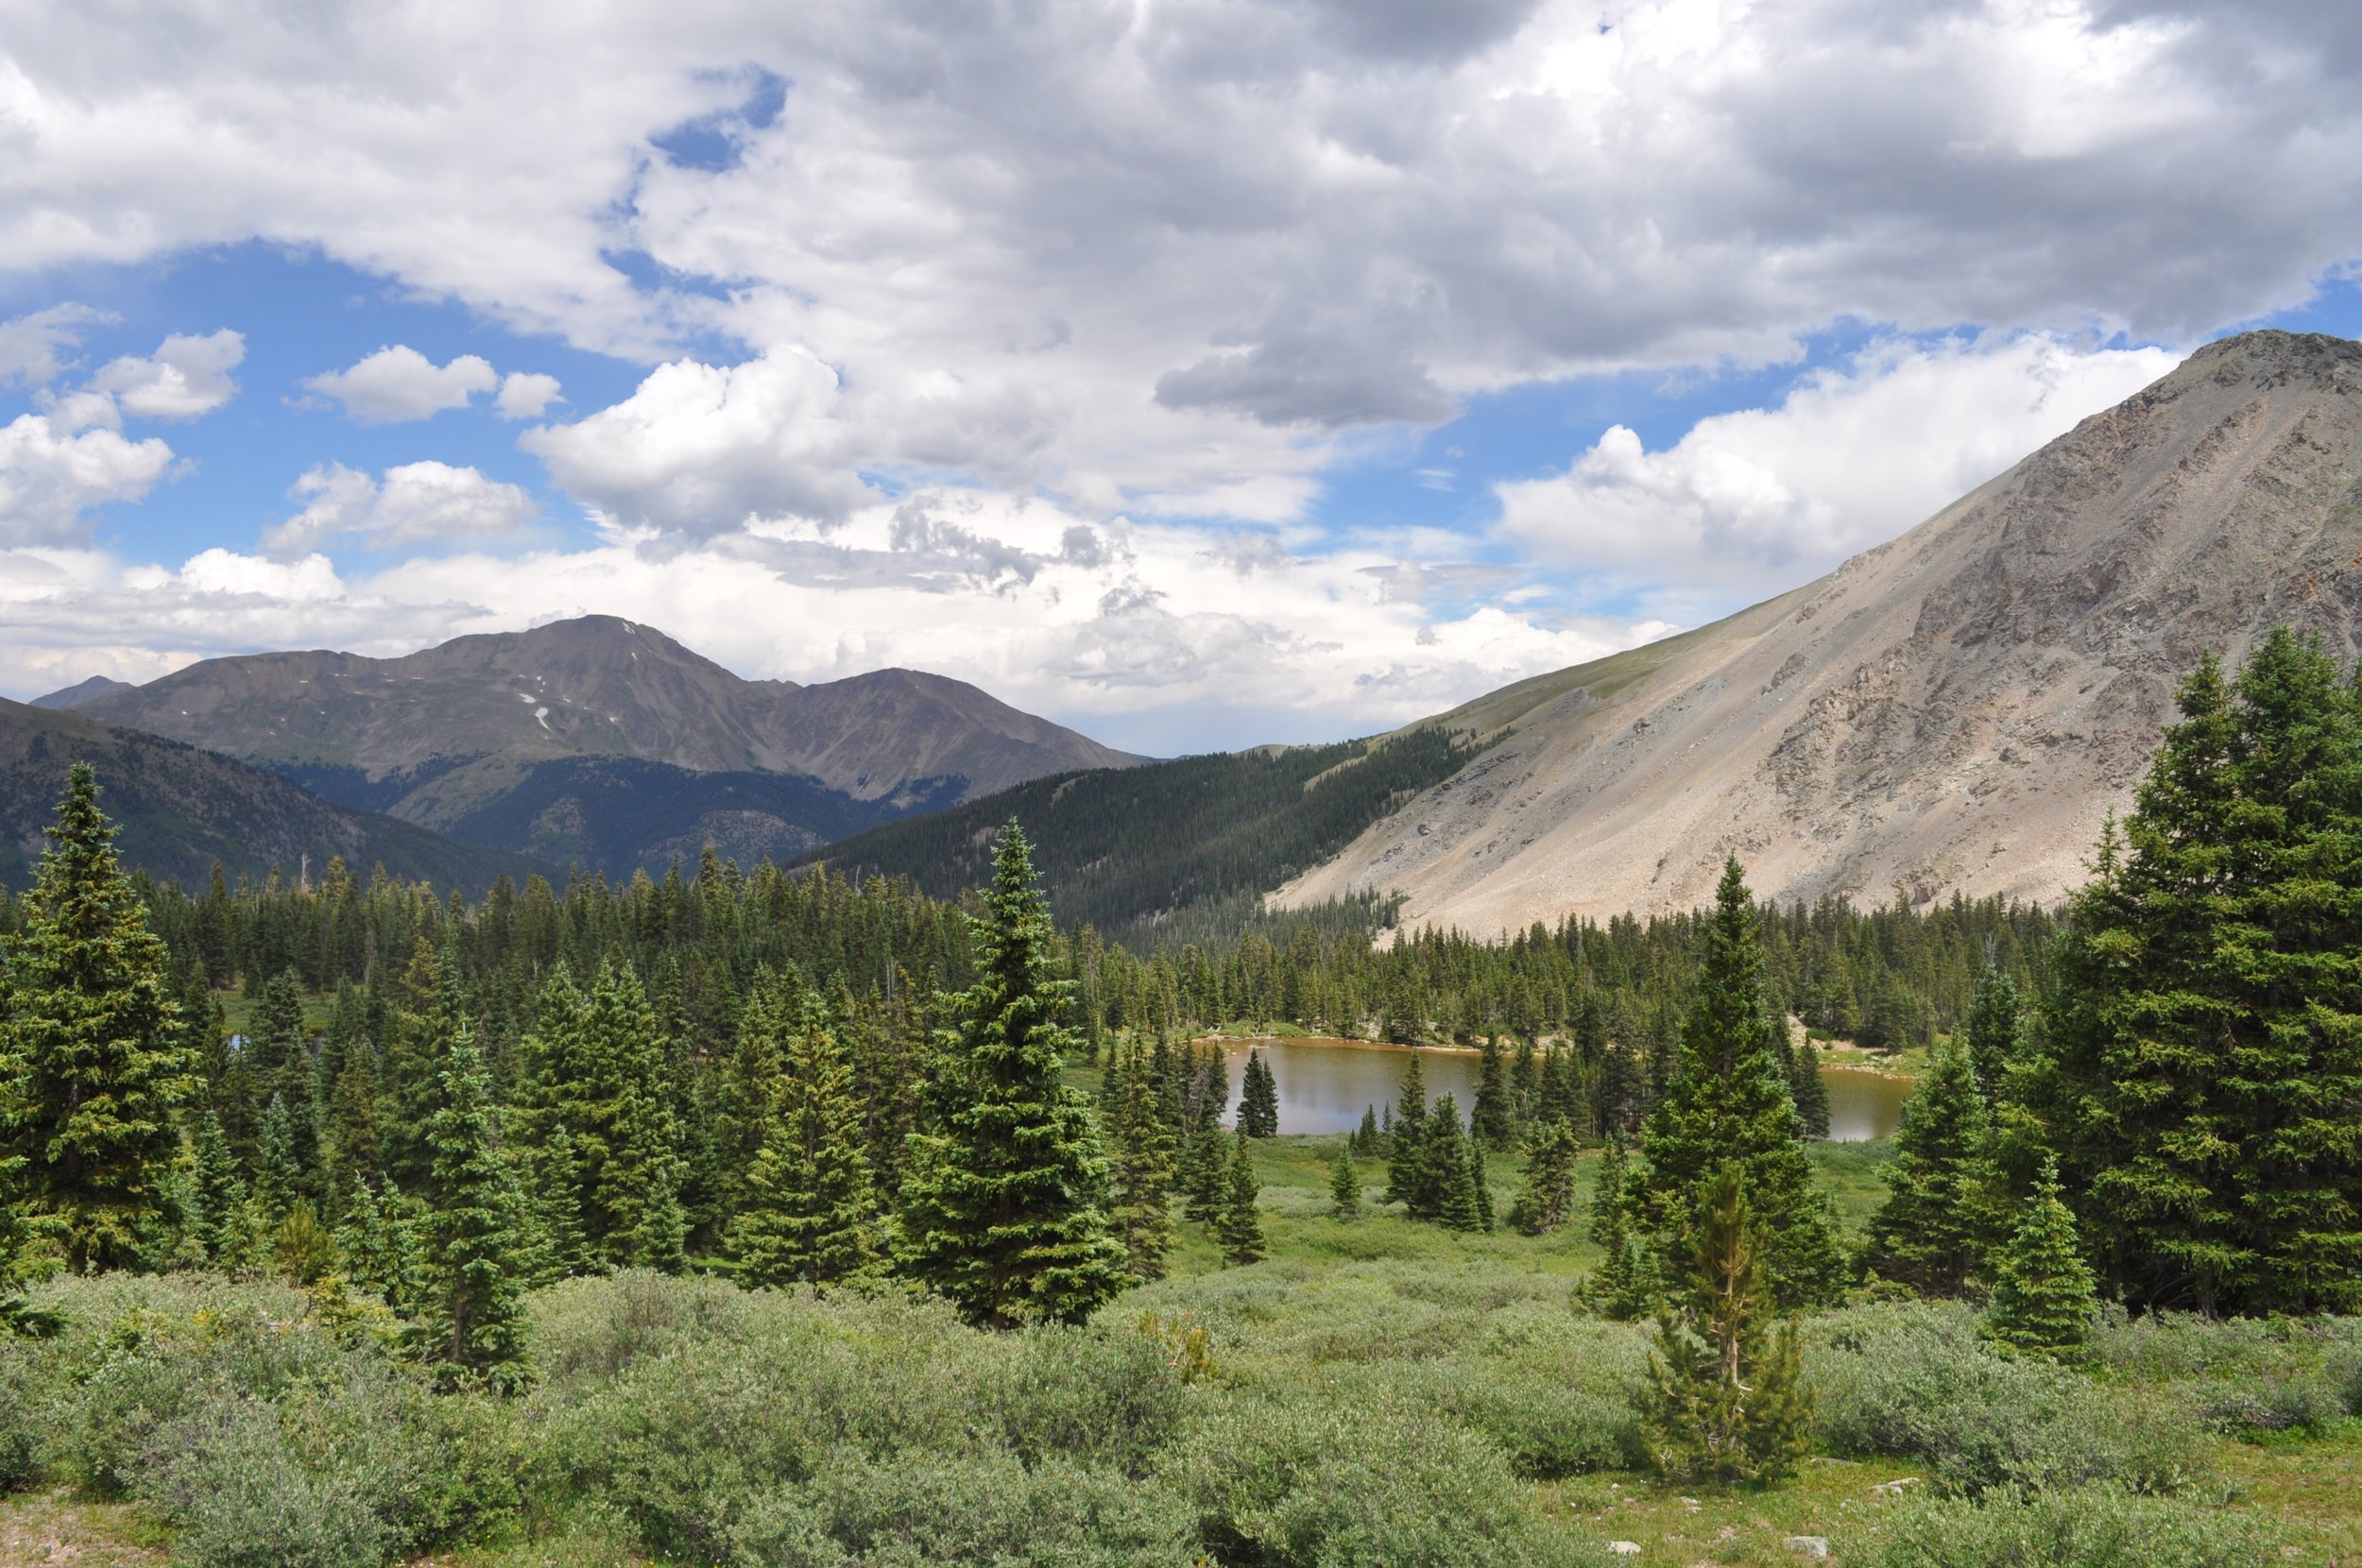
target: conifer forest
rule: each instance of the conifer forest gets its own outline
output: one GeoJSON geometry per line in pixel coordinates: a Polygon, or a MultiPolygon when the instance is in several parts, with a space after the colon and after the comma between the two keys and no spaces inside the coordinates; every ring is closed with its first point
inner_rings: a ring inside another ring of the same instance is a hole
{"type": "MultiPolygon", "coordinates": [[[[1482,934],[1407,928],[1378,899],[1270,911],[1209,879],[1172,919],[1055,920],[1046,870],[1121,881],[1100,852],[943,819],[961,882],[704,856],[659,876],[502,878],[476,899],[340,861],[180,886],[119,856],[102,774],[75,769],[30,884],[0,895],[0,1463],[13,1542],[64,1515],[202,1568],[453,1563],[1498,1565],[1591,1562],[2124,1565],[2362,1561],[2362,692],[2318,643],[2280,631],[2234,668],[2200,663],[2130,811],[2092,846],[2088,881],[2060,909],[1960,897],[1760,902],[1737,859],[1699,911],[1482,934]],[[1291,1127],[1282,1042],[1385,1054],[1388,1087],[1346,1132],[1291,1127]],[[1831,1142],[1830,1083],[1852,1072],[1908,1085],[1892,1137],[1831,1142]],[[1429,1086],[1444,1063],[1467,1064],[1469,1094],[1429,1086]]],[[[1313,812],[1272,851],[1303,860],[1337,838],[1313,812]]],[[[1389,764],[1406,776],[1461,753],[1440,735],[1389,764]]]]}

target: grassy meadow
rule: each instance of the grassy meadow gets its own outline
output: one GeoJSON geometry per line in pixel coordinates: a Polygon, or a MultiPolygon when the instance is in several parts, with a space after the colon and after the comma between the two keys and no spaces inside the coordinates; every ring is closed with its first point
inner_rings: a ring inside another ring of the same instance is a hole
{"type": "MultiPolygon", "coordinates": [[[[2089,1372],[2008,1358],[1983,1347],[1965,1308],[1863,1302],[1806,1322],[1806,1367],[1819,1393],[1815,1452],[1793,1480],[1760,1490],[1670,1486],[1653,1476],[1632,1397],[1647,1379],[1648,1333],[1576,1311],[1569,1289],[1596,1254],[1579,1222],[1550,1236],[1459,1235],[1375,1209],[1349,1222],[1329,1216],[1334,1137],[1278,1137],[1256,1149],[1270,1260],[1225,1270],[1201,1226],[1184,1223],[1169,1278],[1126,1294],[1087,1328],[988,1336],[902,1294],[746,1292],[722,1280],[630,1274],[566,1282],[532,1299],[535,1385],[516,1399],[430,1393],[367,1304],[201,1275],[55,1280],[35,1292],[67,1332],[0,1350],[0,1542],[22,1562],[356,1565],[406,1559],[476,1568],[585,1568],[613,1564],[1195,1563],[1275,1564],[1776,1563],[1801,1560],[1789,1538],[1823,1538],[1840,1563],[2351,1563],[2362,1558],[2362,1324],[2110,1319],[2089,1372]]],[[[1854,1235],[1878,1200],[1885,1146],[1816,1146],[1816,1170],[1854,1235]]],[[[1494,1157],[1494,1206],[1508,1211],[1518,1162],[1494,1157]]],[[[1378,1197],[1384,1167],[1364,1162],[1365,1196],[1378,1197]]]]}

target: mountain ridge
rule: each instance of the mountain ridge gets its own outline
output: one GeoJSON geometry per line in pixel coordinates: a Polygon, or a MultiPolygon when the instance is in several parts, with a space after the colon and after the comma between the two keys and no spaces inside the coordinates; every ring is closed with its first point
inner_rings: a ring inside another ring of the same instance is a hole
{"type": "Polygon", "coordinates": [[[895,667],[822,684],[745,680],[651,626],[610,616],[584,616],[513,633],[473,634],[387,660],[327,650],[276,652],[207,660],[133,689],[77,687],[51,697],[102,722],[210,747],[294,778],[334,801],[515,851],[584,856],[613,870],[664,859],[718,811],[723,838],[762,853],[795,854],[836,834],[994,792],[1045,775],[1140,761],[948,677],[895,667]],[[543,799],[538,814],[503,809],[519,793],[543,799]]]}
{"type": "Polygon", "coordinates": [[[2077,427],[1915,527],[1808,584],[1681,637],[1491,692],[1436,720],[1502,735],[1497,746],[1367,828],[1346,850],[1280,891],[1282,905],[1370,892],[1404,895],[1403,920],[1491,933],[1547,918],[1689,909],[1707,898],[1723,856],[1738,855],[1765,895],[1921,899],[1955,891],[2053,901],[2077,883],[2106,814],[2127,802],[2171,712],[2174,690],[2206,650],[2234,658],[2270,623],[2292,622],[2351,656],[2362,638],[2362,344],[2313,334],[2254,332],[2207,345],[2157,383],[2077,427]]]}

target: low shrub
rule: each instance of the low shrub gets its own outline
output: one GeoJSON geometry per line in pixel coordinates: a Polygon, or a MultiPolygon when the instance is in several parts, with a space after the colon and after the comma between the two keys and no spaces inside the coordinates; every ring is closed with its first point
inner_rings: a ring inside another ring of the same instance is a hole
{"type": "Polygon", "coordinates": [[[1030,1467],[1009,1454],[881,1460],[847,1454],[801,1484],[754,1495],[727,1531],[727,1562],[735,1568],[904,1568],[919,1564],[990,1564],[997,1568],[1087,1564],[1117,1568],[1165,1568],[1192,1559],[1186,1511],[1172,1493],[1056,1457],[1030,1467]]]}
{"type": "Polygon", "coordinates": [[[2251,1521],[2192,1503],[2129,1493],[2118,1488],[2100,1486],[2026,1494],[2003,1488],[1976,1499],[1932,1496],[1894,1504],[1859,1543],[1850,1543],[1845,1559],[1873,1568],[2254,1568],[2278,1559],[2275,1546],[2251,1521]]]}
{"type": "Polygon", "coordinates": [[[1359,1389],[1332,1388],[1234,1396],[1203,1408],[1164,1472],[1189,1500],[1199,1542],[1220,1560],[1254,1562],[1275,1568],[1322,1568],[1341,1564],[1385,1564],[1389,1568],[1485,1568],[1589,1560],[1591,1548],[1533,1515],[1526,1491],[1498,1449],[1456,1422],[1370,1396],[1359,1389]]]}
{"type": "Polygon", "coordinates": [[[1946,1491],[1972,1493],[1996,1488],[2069,1488],[2103,1481],[2142,1491],[2173,1493],[2193,1483],[2203,1456],[2184,1409],[2166,1399],[2096,1386],[2090,1378],[2045,1361],[2013,1357],[1982,1341],[1967,1308],[1926,1304],[1881,1304],[1854,1308],[1807,1323],[1806,1372],[1816,1390],[1816,1431],[1837,1455],[1907,1455],[1926,1459],[1946,1491]]]}

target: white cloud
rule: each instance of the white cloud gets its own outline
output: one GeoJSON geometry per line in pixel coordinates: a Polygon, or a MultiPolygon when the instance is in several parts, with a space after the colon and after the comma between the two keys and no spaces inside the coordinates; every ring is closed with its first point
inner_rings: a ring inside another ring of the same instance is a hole
{"type": "Polygon", "coordinates": [[[244,337],[236,331],[225,329],[204,335],[176,334],[167,336],[152,357],[121,357],[100,368],[87,389],[112,398],[123,412],[139,418],[193,419],[221,407],[234,397],[238,387],[230,373],[244,360],[244,337]]]}
{"type": "Polygon", "coordinates": [[[65,367],[59,351],[77,347],[84,328],[113,319],[106,313],[69,301],[0,323],[0,385],[43,386],[55,379],[65,367]]]}
{"type": "Polygon", "coordinates": [[[1809,374],[1775,407],[1714,416],[1700,421],[1671,448],[1651,453],[1629,427],[1614,426],[1562,476],[1498,486],[1504,535],[1540,561],[1609,574],[1647,588],[1694,590],[1726,603],[1734,590],[1754,599],[1809,579],[1854,553],[1898,535],[2087,416],[2114,403],[2172,367],[2176,356],[2156,349],[2080,349],[2048,335],[2030,334],[1989,342],[1946,341],[1930,347],[1890,341],[1865,348],[1847,366],[1809,374]]]}
{"type": "Polygon", "coordinates": [[[836,433],[789,462],[796,476],[721,485],[727,503],[844,508],[853,470],[1047,488],[1097,514],[1174,494],[1250,495],[1321,469],[1344,426],[1436,418],[1472,392],[1599,369],[1777,362],[1832,321],[2114,331],[2176,343],[2297,301],[2362,250],[2362,101],[2351,93],[2352,31],[2337,7],[2197,0],[1914,0],[1708,7],[1686,0],[1492,0],[1465,7],[1064,0],[1012,15],[899,0],[785,8],[701,0],[660,9],[373,7],[272,26],[269,47],[231,10],[162,34],[132,13],[52,6],[13,17],[0,102],[0,257],[17,269],[145,258],[248,237],[305,247],[516,326],[660,361],[720,340],[771,362],[797,350],[841,371],[836,433]],[[693,120],[717,157],[675,157],[663,133],[693,120]]]}
{"type": "Polygon", "coordinates": [[[293,493],[307,503],[296,516],[264,533],[263,544],[268,555],[282,561],[309,555],[320,543],[336,538],[356,538],[371,549],[459,544],[480,545],[521,533],[539,514],[535,500],[520,486],[489,479],[476,469],[423,461],[386,469],[382,482],[335,462],[312,469],[298,482],[293,493]]]}
{"type": "Polygon", "coordinates": [[[512,372],[502,379],[495,401],[496,410],[503,419],[517,420],[539,418],[552,402],[562,401],[560,383],[556,377],[540,373],[512,372]]]}
{"type": "Polygon", "coordinates": [[[73,433],[57,425],[44,414],[27,414],[0,428],[0,545],[68,542],[83,534],[82,515],[90,508],[110,502],[137,501],[145,496],[172,463],[172,452],[162,439],[128,440],[113,430],[101,428],[73,433]]]}
{"type": "MultiPolygon", "coordinates": [[[[1252,713],[1263,738],[1302,739],[1387,728],[1515,679],[1600,655],[1646,636],[1646,629],[1605,618],[1571,622],[1493,607],[1446,619],[1387,591],[1373,573],[1392,558],[1363,548],[1309,558],[1280,549],[1259,552],[1201,526],[1092,520],[1042,499],[965,489],[933,489],[857,507],[830,527],[796,520],[653,551],[621,539],[586,548],[414,557],[365,575],[339,571],[292,532],[266,556],[209,550],[177,568],[123,565],[93,552],[0,555],[0,685],[26,695],[103,670],[144,678],[163,671],[125,651],[145,648],[164,663],[261,648],[333,645],[383,656],[465,632],[520,628],[560,615],[605,611],[658,626],[744,674],[818,681],[899,664],[968,679],[1021,707],[1160,750],[1178,743],[1155,715],[1179,710],[1233,715],[1190,736],[1242,744],[1239,715],[1252,713]]],[[[310,483],[323,527],[380,519],[400,481],[325,469],[310,483]]]]}
{"type": "Polygon", "coordinates": [[[869,497],[857,474],[839,411],[837,377],[828,366],[800,352],[781,349],[739,366],[719,367],[689,360],[672,362],[652,372],[629,399],[570,425],[529,430],[518,444],[544,459],[554,479],[573,495],[620,522],[706,535],[738,527],[755,518],[801,517],[834,521],[869,497]]]}
{"type": "Polygon", "coordinates": [[[345,370],[314,376],[303,383],[312,390],[339,402],[350,417],[363,423],[395,423],[425,419],[441,411],[467,406],[472,395],[492,390],[500,382],[490,364],[478,355],[460,355],[440,367],[405,344],[381,348],[345,370]]]}

